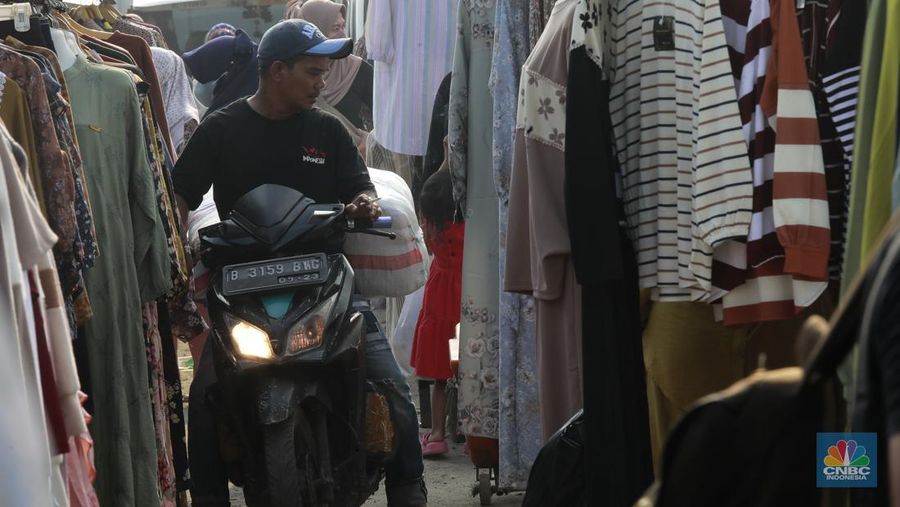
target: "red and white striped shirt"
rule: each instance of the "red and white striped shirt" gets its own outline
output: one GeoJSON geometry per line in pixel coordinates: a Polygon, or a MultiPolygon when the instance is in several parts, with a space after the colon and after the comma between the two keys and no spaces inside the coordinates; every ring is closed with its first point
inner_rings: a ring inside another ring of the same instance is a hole
{"type": "Polygon", "coordinates": [[[791,0],[722,0],[721,4],[738,92],[740,110],[754,172],[753,215],[746,244],[732,241],[716,249],[713,268],[713,284],[730,291],[722,300],[724,324],[735,325],[791,318],[817,300],[827,287],[830,234],[826,184],[816,109],[808,83],[798,27],[791,0]]]}

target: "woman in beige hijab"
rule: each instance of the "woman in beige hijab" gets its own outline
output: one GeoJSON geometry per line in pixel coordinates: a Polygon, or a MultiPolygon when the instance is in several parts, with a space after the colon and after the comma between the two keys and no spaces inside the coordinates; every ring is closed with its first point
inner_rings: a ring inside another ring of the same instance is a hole
{"type": "MultiPolygon", "coordinates": [[[[372,66],[354,54],[346,58],[333,61],[330,71],[325,77],[326,84],[319,97],[317,107],[335,115],[345,124],[359,147],[363,150],[368,132],[372,130],[372,99],[374,74],[372,66]]],[[[346,38],[345,7],[330,0],[310,0],[287,3],[287,17],[303,19],[314,24],[329,38],[346,38]]]]}

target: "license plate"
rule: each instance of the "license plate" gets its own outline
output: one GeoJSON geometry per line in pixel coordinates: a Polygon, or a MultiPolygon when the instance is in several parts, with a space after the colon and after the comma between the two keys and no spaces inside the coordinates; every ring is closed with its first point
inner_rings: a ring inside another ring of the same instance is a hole
{"type": "Polygon", "coordinates": [[[324,283],[326,274],[326,257],[323,253],[272,260],[225,266],[223,270],[223,294],[228,295],[235,295],[258,291],[324,283]]]}

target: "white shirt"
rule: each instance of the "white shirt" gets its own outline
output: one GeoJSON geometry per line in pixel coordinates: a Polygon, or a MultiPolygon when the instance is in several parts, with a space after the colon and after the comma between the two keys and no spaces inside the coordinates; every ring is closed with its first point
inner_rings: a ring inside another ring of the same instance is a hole
{"type": "Polygon", "coordinates": [[[370,0],[366,29],[366,46],[369,58],[375,61],[373,104],[374,138],[382,146],[392,152],[408,155],[425,155],[434,100],[441,82],[451,68],[457,28],[457,0],[370,0]]]}

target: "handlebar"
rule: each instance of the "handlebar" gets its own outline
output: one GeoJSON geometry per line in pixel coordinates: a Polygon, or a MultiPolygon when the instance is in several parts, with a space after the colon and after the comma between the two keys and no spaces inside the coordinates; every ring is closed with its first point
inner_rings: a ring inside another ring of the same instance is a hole
{"type": "Polygon", "coordinates": [[[347,219],[347,226],[344,230],[349,233],[357,233],[383,237],[394,240],[398,237],[395,232],[387,232],[377,229],[390,229],[393,224],[393,219],[389,216],[383,216],[376,219],[369,224],[367,220],[359,220],[347,219]]]}

